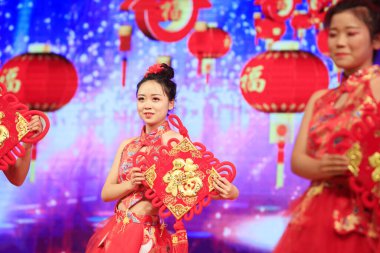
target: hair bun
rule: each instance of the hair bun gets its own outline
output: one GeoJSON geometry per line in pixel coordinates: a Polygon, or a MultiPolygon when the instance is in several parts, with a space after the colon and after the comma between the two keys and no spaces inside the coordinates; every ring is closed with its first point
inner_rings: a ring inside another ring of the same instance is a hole
{"type": "Polygon", "coordinates": [[[144,76],[144,78],[146,78],[150,76],[157,76],[161,78],[167,79],[171,80],[174,76],[174,72],[173,68],[164,63],[157,63],[159,64],[155,64],[149,67],[144,76]]]}

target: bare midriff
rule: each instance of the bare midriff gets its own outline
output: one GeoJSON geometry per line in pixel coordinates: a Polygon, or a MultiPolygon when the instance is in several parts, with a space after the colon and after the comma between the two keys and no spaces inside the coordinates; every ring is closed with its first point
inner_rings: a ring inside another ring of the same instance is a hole
{"type": "MultiPolygon", "coordinates": [[[[139,215],[157,215],[158,213],[158,208],[154,207],[150,201],[146,200],[141,200],[129,209],[129,211],[139,215]]],[[[118,204],[118,210],[126,211],[127,209],[125,205],[122,202],[118,204]]]]}

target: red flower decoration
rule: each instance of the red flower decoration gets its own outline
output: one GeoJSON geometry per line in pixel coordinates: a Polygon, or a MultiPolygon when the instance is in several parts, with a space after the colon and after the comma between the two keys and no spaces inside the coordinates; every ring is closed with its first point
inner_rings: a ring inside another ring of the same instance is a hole
{"type": "Polygon", "coordinates": [[[164,70],[164,68],[161,63],[157,63],[159,64],[155,64],[149,67],[144,76],[145,78],[150,74],[157,74],[164,70]]]}

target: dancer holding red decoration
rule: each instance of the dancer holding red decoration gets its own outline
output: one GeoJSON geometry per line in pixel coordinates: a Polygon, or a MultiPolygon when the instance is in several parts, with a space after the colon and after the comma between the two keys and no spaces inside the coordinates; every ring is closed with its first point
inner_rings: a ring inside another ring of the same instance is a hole
{"type": "MultiPolygon", "coordinates": [[[[9,165],[7,170],[3,170],[3,171],[9,182],[16,186],[20,186],[23,184],[28,173],[32,156],[32,148],[33,144],[29,143],[24,143],[23,145],[25,149],[25,155],[17,158],[15,165],[9,165]]],[[[37,136],[42,132],[43,128],[42,123],[39,116],[35,115],[31,117],[31,121],[28,124],[28,130],[34,132],[33,136],[37,136]]]]}
{"type": "Polygon", "coordinates": [[[292,155],[292,169],[294,173],[311,181],[311,185],[300,199],[291,207],[292,217],[274,252],[299,253],[359,252],[364,253],[375,252],[379,240],[380,216],[380,134],[380,66],[372,64],[376,54],[380,48],[380,6],[373,1],[365,0],[342,0],[328,10],[324,23],[328,29],[328,44],[331,57],[337,66],[343,70],[343,82],[337,89],[318,91],[311,97],[306,109],[292,155]]]}
{"type": "MultiPolygon", "coordinates": [[[[175,76],[172,68],[165,64],[155,64],[149,68],[144,77],[137,85],[137,110],[140,117],[145,123],[140,136],[126,140],[120,146],[109,174],[103,187],[101,195],[104,201],[118,201],[115,207],[115,215],[106,220],[103,227],[96,231],[89,241],[86,252],[110,252],[114,253],[123,252],[133,253],[146,252],[175,252],[176,241],[172,241],[171,236],[160,221],[158,214],[158,208],[154,207],[144,194],[147,188],[143,183],[145,179],[142,169],[137,167],[133,167],[135,154],[142,152],[149,154],[158,150],[162,145],[166,145],[170,139],[175,138],[179,140],[183,139],[182,135],[170,129],[167,119],[168,111],[173,110],[176,93],[176,85],[171,79],[175,76]]],[[[219,193],[218,199],[236,199],[239,193],[237,188],[227,180],[215,179],[215,188],[219,193]]]]}

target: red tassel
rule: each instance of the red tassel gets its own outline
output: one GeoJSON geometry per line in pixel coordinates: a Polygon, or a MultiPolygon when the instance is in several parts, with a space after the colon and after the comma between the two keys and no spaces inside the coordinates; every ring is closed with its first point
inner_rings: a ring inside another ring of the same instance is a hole
{"type": "Polygon", "coordinates": [[[37,155],[37,143],[34,143],[32,147],[31,160],[29,176],[30,182],[34,183],[35,181],[35,173],[36,175],[35,166],[35,162],[37,155]]]}
{"type": "Polygon", "coordinates": [[[172,248],[172,253],[188,253],[188,244],[187,233],[183,223],[182,220],[177,220],[175,224],[174,223],[174,228],[176,232],[171,236],[172,240],[172,244],[173,250],[172,248]]]}
{"type": "Polygon", "coordinates": [[[200,76],[202,71],[202,59],[200,56],[198,59],[197,73],[199,77],[200,76]]]}
{"type": "Polygon", "coordinates": [[[35,161],[37,156],[37,143],[36,143],[34,144],[33,144],[32,148],[32,152],[31,157],[33,161],[35,161]]]}
{"type": "Polygon", "coordinates": [[[126,81],[126,76],[127,62],[127,58],[125,57],[123,57],[122,62],[122,87],[125,87],[126,81]]]}

